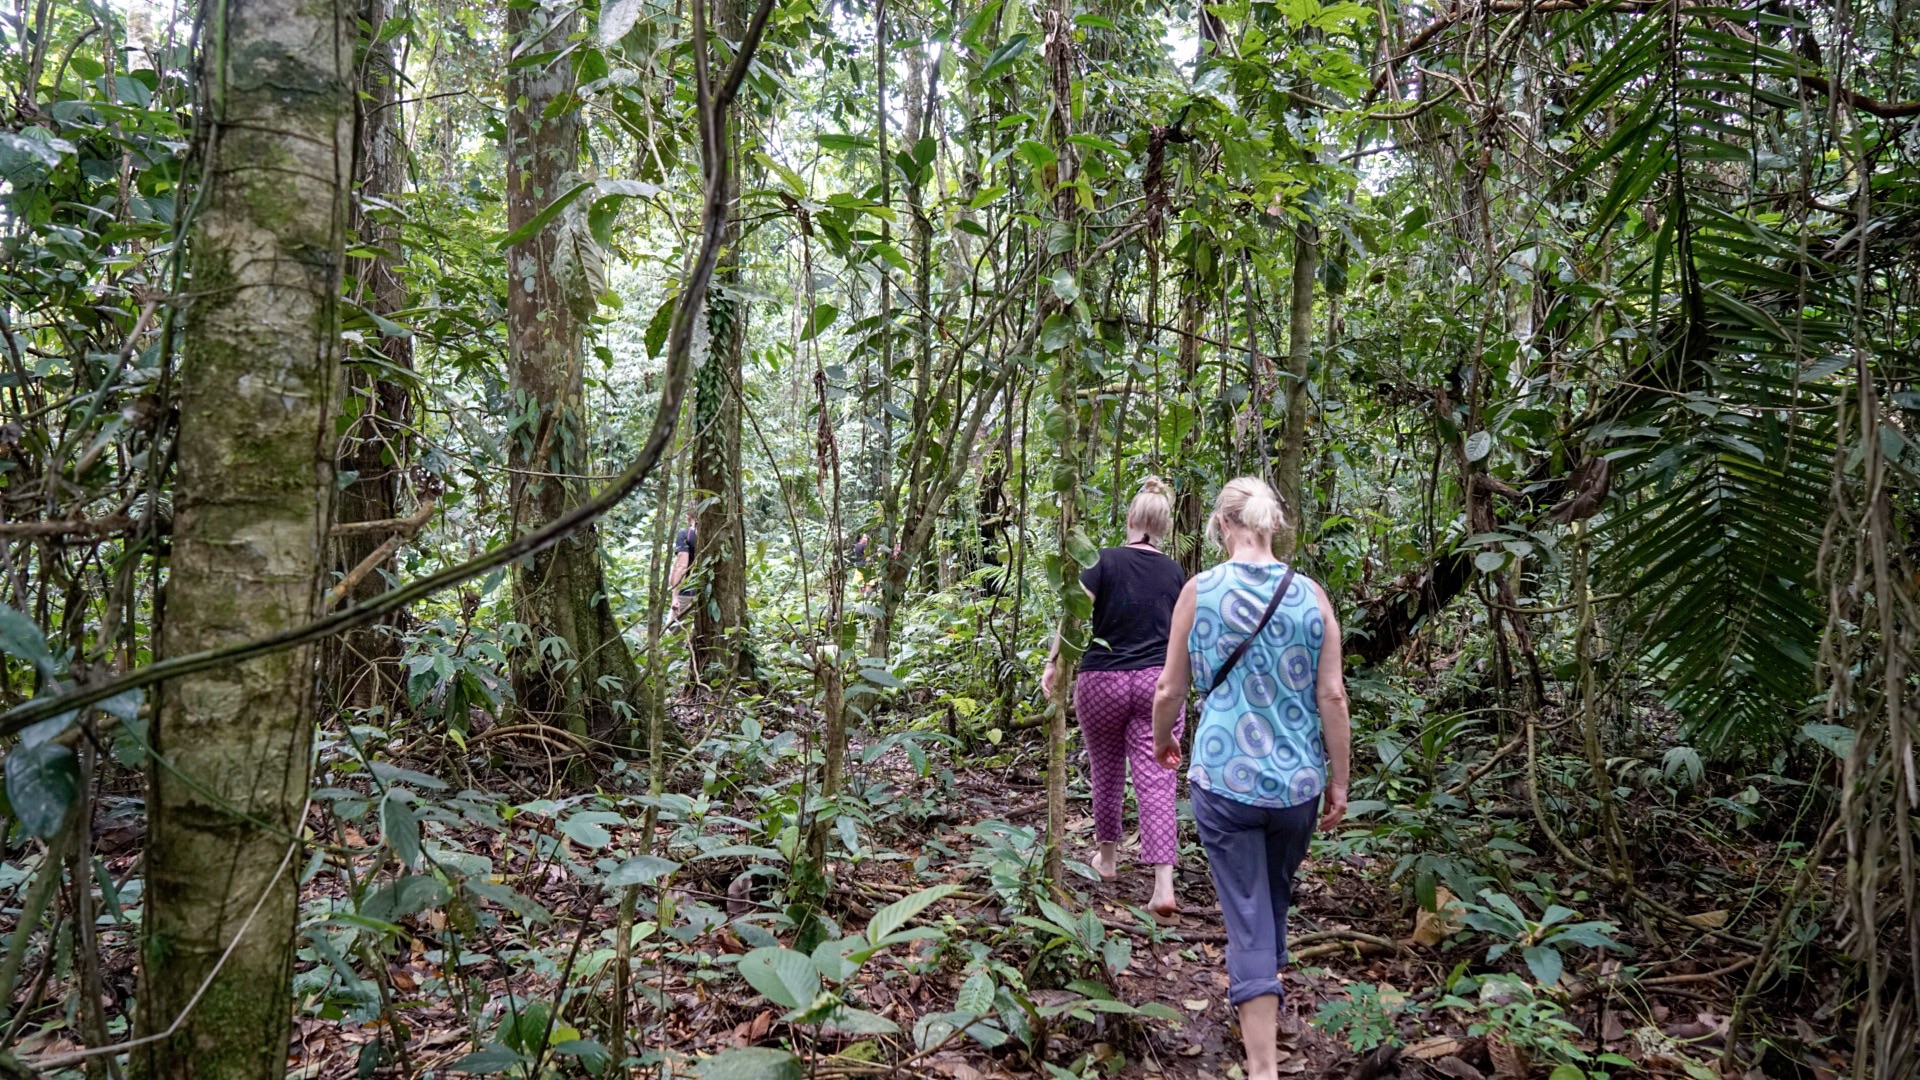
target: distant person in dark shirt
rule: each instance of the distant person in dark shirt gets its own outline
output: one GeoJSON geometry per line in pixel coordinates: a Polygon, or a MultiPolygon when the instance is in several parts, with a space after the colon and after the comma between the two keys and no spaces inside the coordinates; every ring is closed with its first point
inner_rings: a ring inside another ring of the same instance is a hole
{"type": "MultiPolygon", "coordinates": [[[[1092,642],[1082,658],[1073,698],[1087,751],[1098,851],[1092,866],[1104,880],[1117,874],[1117,849],[1123,833],[1123,810],[1129,758],[1140,820],[1142,859],[1156,870],[1149,910],[1164,917],[1176,911],[1173,872],[1178,850],[1174,774],[1153,762],[1153,696],[1165,659],[1172,611],[1186,580],[1180,565],[1159,550],[1173,523],[1167,486],[1157,478],[1148,478],[1128,507],[1126,546],[1103,549],[1096,563],[1082,572],[1081,582],[1093,598],[1092,642]]],[[[1058,675],[1056,659],[1050,657],[1042,678],[1042,689],[1050,698],[1058,675]]]]}
{"type": "Polygon", "coordinates": [[[865,566],[869,543],[868,533],[862,532],[852,549],[852,563],[856,566],[865,566]]]}
{"type": "Polygon", "coordinates": [[[691,603],[697,592],[691,586],[681,587],[688,579],[698,539],[696,526],[697,512],[689,511],[687,515],[687,526],[676,534],[674,546],[674,557],[669,578],[669,588],[677,590],[673,598],[672,615],[677,620],[691,603]]]}

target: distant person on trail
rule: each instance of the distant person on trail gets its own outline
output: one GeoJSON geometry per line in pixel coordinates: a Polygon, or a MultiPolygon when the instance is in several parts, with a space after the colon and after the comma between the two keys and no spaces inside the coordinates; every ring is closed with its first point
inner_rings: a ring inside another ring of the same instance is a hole
{"type": "Polygon", "coordinates": [[[697,511],[689,511],[687,515],[687,526],[676,534],[674,548],[675,552],[668,583],[670,589],[676,589],[672,606],[672,620],[678,620],[697,594],[697,590],[691,587],[681,587],[689,575],[697,543],[697,511]]]}
{"type": "MultiPolygon", "coordinates": [[[[1093,598],[1091,644],[1082,658],[1074,689],[1074,705],[1087,751],[1098,851],[1091,865],[1104,881],[1117,875],[1117,848],[1121,839],[1128,760],[1131,756],[1143,861],[1153,866],[1156,875],[1148,910],[1163,917],[1175,913],[1174,870],[1178,851],[1175,776],[1153,764],[1153,695],[1168,648],[1170,618],[1185,577],[1180,565],[1158,549],[1173,525],[1167,486],[1157,478],[1148,478],[1128,507],[1125,546],[1103,549],[1096,564],[1082,571],[1081,582],[1093,598]]],[[[1044,692],[1051,698],[1058,674],[1058,639],[1040,681],[1044,692]]]]}
{"type": "Polygon", "coordinates": [[[1153,705],[1154,756],[1169,774],[1181,764],[1178,729],[1192,684],[1203,692],[1188,778],[1194,818],[1208,857],[1226,928],[1230,1003],[1238,1008],[1250,1080],[1276,1080],[1278,1067],[1277,1019],[1293,880],[1314,831],[1337,828],[1348,804],[1350,729],[1337,618],[1323,588],[1273,557],[1272,538],[1285,524],[1279,502],[1265,481],[1247,476],[1230,481],[1219,494],[1207,532],[1229,558],[1185,584],[1173,613],[1170,643],[1153,705]]]}

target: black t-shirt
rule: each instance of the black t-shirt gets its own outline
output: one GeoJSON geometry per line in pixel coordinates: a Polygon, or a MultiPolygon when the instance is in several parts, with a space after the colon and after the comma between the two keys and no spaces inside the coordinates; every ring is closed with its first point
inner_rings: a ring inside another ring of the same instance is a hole
{"type": "Polygon", "coordinates": [[[1104,548],[1097,563],[1081,572],[1081,583],[1094,594],[1091,634],[1092,642],[1081,660],[1080,671],[1131,671],[1162,666],[1166,657],[1172,612],[1186,579],[1180,564],[1158,551],[1127,547],[1104,548]]]}
{"type": "MultiPolygon", "coordinates": [[[[688,555],[690,564],[697,542],[697,532],[693,527],[681,529],[676,535],[674,549],[676,556],[682,553],[688,555]]],[[[697,591],[683,581],[683,585],[678,591],[684,595],[692,595],[697,591]]]]}

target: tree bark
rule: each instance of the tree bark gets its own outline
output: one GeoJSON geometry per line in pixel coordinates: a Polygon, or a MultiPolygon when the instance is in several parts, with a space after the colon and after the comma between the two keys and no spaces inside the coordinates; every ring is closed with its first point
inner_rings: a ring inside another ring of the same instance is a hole
{"type": "MultiPolygon", "coordinates": [[[[583,330],[599,289],[599,252],[576,208],[570,208],[507,252],[509,379],[518,416],[509,435],[510,502],[514,535],[537,529],[587,498],[587,428],[584,421],[583,330]]],[[[596,527],[586,527],[514,568],[515,618],[528,628],[529,640],[514,653],[512,676],[517,705],[530,718],[580,731],[611,731],[615,719],[628,719],[638,672],[608,605],[596,527]]],[[[575,181],[581,122],[571,61],[563,57],[515,67],[508,72],[506,136],[508,227],[519,231],[575,181]]],[[[578,27],[578,13],[571,9],[557,18],[535,5],[512,5],[507,11],[507,38],[527,54],[560,50],[578,27]]]]}
{"type": "MultiPolygon", "coordinates": [[[[408,307],[408,291],[398,273],[400,232],[377,204],[391,201],[406,186],[405,145],[400,125],[398,61],[393,41],[371,40],[363,48],[356,80],[359,85],[351,224],[356,238],[379,253],[358,263],[361,303],[376,315],[389,318],[408,307]]],[[[406,385],[381,374],[372,365],[350,364],[345,370],[347,412],[351,421],[341,439],[338,467],[351,478],[340,493],[335,520],[344,523],[400,519],[399,479],[409,455],[410,393],[406,385]]],[[[396,620],[392,616],[348,632],[326,646],[328,703],[362,708],[400,701],[399,646],[389,628],[396,620]]],[[[335,543],[334,572],[345,575],[378,550],[390,534],[370,531],[341,535],[335,543]]],[[[358,603],[386,590],[393,557],[389,554],[347,591],[345,603],[358,603]]],[[[403,335],[378,338],[377,358],[401,370],[412,368],[412,341],[403,335]]],[[[396,12],[395,0],[364,0],[362,17],[374,34],[396,12]]]]}
{"type": "Polygon", "coordinates": [[[1183,437],[1176,469],[1180,478],[1174,504],[1174,535],[1171,546],[1187,577],[1195,576],[1202,568],[1204,559],[1204,523],[1207,513],[1202,486],[1205,476],[1192,464],[1198,457],[1198,418],[1203,414],[1198,391],[1199,347],[1203,315],[1202,287],[1197,275],[1190,270],[1181,276],[1181,331],[1177,345],[1180,384],[1174,399],[1190,409],[1194,420],[1183,437]]]}
{"type": "MultiPolygon", "coordinates": [[[[333,409],[340,355],[338,310],[353,132],[355,11],[349,3],[228,0],[209,11],[199,83],[205,92],[198,149],[205,172],[191,234],[192,298],[185,311],[172,546],[159,651],[169,657],[246,641],[301,625],[318,615],[334,484],[333,409]]],[[[314,650],[307,646],[169,682],[157,695],[152,744],[167,763],[150,771],[145,934],[138,1026],[147,1035],[178,1029],[132,1053],[135,1072],[152,1078],[277,1078],[285,1075],[291,1027],[292,938],[297,906],[298,842],[307,792],[315,681],[314,650]]]]}
{"type": "Polygon", "coordinates": [[[1314,284],[1318,262],[1318,241],[1316,227],[1304,221],[1296,223],[1294,264],[1291,283],[1286,418],[1282,445],[1276,468],[1276,481],[1290,528],[1284,546],[1291,552],[1304,528],[1306,515],[1303,468],[1306,445],[1306,423],[1309,400],[1308,379],[1312,345],[1314,284]]]}
{"type": "MultiPolygon", "coordinates": [[[[707,300],[710,351],[695,383],[694,485],[704,502],[698,515],[695,563],[702,584],[695,602],[693,646],[697,668],[712,678],[752,678],[755,664],[745,636],[747,625],[744,496],[741,483],[742,379],[748,308],[737,292],[741,277],[739,248],[742,237],[738,208],[739,184],[730,171],[725,199],[729,209],[721,256],[707,300]]],[[[714,26],[723,40],[738,41],[745,30],[747,12],[743,0],[714,0],[714,26]]],[[[733,128],[732,160],[741,161],[738,127],[733,128]]]]}

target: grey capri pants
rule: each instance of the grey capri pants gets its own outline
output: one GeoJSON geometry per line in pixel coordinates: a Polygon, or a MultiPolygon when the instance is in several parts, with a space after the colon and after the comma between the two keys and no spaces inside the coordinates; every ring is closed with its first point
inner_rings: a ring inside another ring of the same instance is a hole
{"type": "Polygon", "coordinates": [[[1206,850],[1228,937],[1226,955],[1229,978],[1229,1002],[1235,1006],[1265,995],[1285,996],[1277,973],[1286,960],[1287,921],[1296,870],[1305,857],[1316,823],[1319,799],[1282,809],[1254,806],[1195,787],[1189,793],[1200,840],[1206,850]]]}

